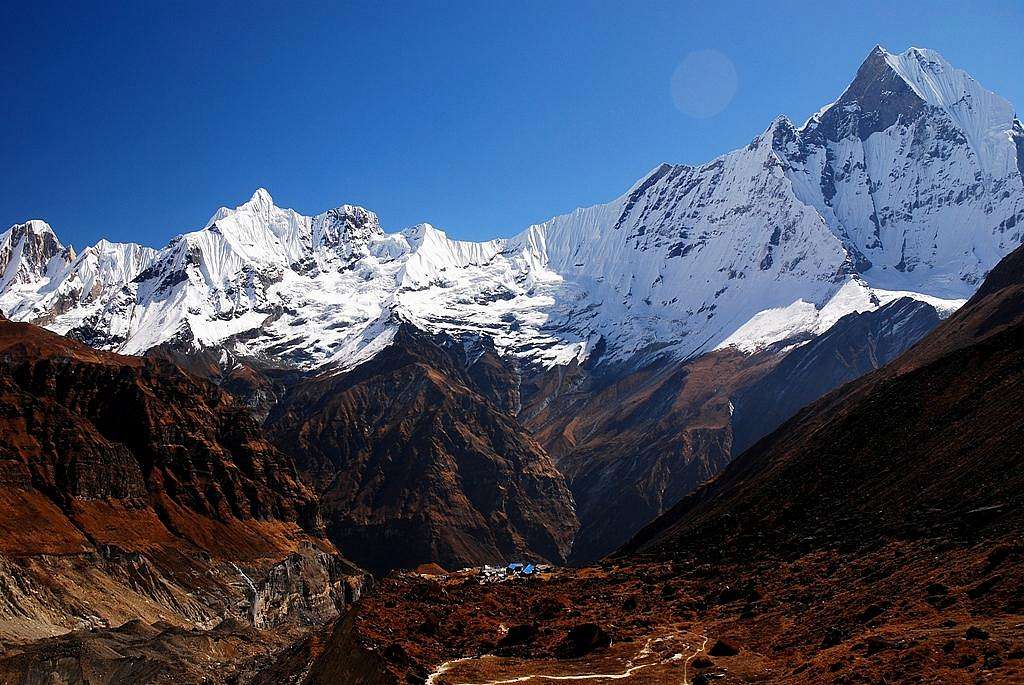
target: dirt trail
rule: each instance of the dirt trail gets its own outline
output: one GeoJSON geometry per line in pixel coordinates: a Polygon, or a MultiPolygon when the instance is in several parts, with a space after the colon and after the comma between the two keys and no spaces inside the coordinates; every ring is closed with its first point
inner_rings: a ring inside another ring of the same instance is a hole
{"type": "Polygon", "coordinates": [[[474,674],[491,670],[511,670],[517,667],[531,668],[530,662],[519,663],[514,660],[494,656],[470,657],[451,660],[443,663],[428,676],[425,685],[509,685],[534,681],[612,681],[627,680],[642,671],[679,662],[683,664],[682,685],[690,685],[689,668],[691,661],[705,649],[709,637],[684,630],[678,630],[666,635],[648,638],[642,649],[624,663],[622,671],[562,674],[549,672],[561,668],[568,668],[573,662],[562,663],[550,661],[538,662],[534,666],[546,666],[544,673],[533,672],[483,680],[465,680],[474,674]],[[460,678],[457,672],[468,672],[460,678]],[[683,650],[676,652],[673,647],[683,650]]]}

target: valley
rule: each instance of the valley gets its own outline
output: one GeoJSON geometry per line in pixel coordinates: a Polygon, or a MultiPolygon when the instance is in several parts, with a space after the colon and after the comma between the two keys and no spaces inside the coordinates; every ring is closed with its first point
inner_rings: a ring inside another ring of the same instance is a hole
{"type": "Polygon", "coordinates": [[[346,203],[311,216],[278,206],[265,188],[159,248],[103,240],[78,252],[39,218],[14,224],[0,236],[0,683],[205,683],[229,685],[502,685],[514,683],[1008,683],[1024,681],[1024,412],[1024,130],[1011,105],[933,50],[874,47],[841,95],[799,126],[780,115],[745,146],[700,165],[659,164],[613,201],[575,210],[493,241],[456,240],[428,223],[390,232],[371,210],[346,203]],[[530,564],[530,573],[479,572],[512,562],[530,564]]]}

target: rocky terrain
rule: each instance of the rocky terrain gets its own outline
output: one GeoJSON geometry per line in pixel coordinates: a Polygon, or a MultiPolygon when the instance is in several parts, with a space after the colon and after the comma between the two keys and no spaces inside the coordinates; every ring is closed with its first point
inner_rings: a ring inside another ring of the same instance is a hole
{"type": "MultiPolygon", "coordinates": [[[[79,630],[101,630],[131,621],[202,630],[233,620],[256,629],[314,626],[333,618],[359,596],[366,582],[365,573],[345,560],[324,536],[315,495],[300,481],[294,463],[268,441],[250,414],[221,390],[165,362],[101,352],[28,324],[0,320],[0,520],[0,636],[5,664],[32,658],[18,646],[27,640],[79,630]]],[[[78,667],[88,669],[93,658],[90,646],[78,667]]]]}
{"type": "Polygon", "coordinates": [[[539,674],[566,680],[639,683],[873,683],[877,682],[974,683],[1015,683],[1024,675],[1024,644],[1020,636],[1020,611],[1011,583],[994,590],[990,586],[1021,577],[1020,553],[997,548],[957,556],[947,568],[934,565],[935,547],[903,544],[855,557],[826,553],[810,554],[792,561],[742,566],[710,562],[681,563],[629,560],[576,570],[564,570],[536,580],[487,585],[465,578],[392,577],[326,636],[288,654],[293,659],[267,671],[309,674],[298,683],[491,683],[539,674]]]}

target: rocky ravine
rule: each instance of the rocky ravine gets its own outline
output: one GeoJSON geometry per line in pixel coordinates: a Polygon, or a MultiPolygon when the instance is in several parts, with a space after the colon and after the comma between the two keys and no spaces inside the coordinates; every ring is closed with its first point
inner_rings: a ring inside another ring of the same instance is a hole
{"type": "Polygon", "coordinates": [[[665,357],[634,372],[610,378],[593,365],[585,364],[552,371],[526,384],[522,418],[565,475],[576,503],[582,526],[574,541],[572,557],[575,562],[593,561],[616,549],[644,526],[724,467],[737,454],[819,396],[889,362],[939,324],[937,310],[924,303],[904,297],[872,312],[847,314],[823,334],[809,339],[797,337],[751,355],[732,348],[721,349],[681,363],[665,357]]]}

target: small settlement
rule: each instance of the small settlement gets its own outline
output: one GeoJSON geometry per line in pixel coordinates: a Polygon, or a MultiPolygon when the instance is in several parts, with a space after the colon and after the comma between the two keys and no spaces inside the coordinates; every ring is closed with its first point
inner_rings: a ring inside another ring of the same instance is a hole
{"type": "Polygon", "coordinates": [[[516,578],[533,578],[554,568],[549,565],[536,564],[525,562],[515,562],[504,566],[496,566],[486,565],[480,568],[477,574],[478,581],[482,584],[503,582],[516,578]]]}

